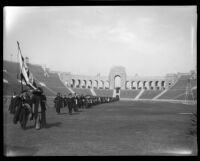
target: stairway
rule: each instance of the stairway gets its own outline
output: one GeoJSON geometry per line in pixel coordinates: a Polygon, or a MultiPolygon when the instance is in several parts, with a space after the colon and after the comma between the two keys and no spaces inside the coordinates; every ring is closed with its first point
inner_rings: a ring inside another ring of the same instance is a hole
{"type": "Polygon", "coordinates": [[[93,96],[97,96],[93,88],[90,88],[90,90],[93,96]]]}
{"type": "Polygon", "coordinates": [[[140,96],[141,96],[144,91],[144,90],[143,88],[137,96],[136,96],[134,100],[138,100],[140,96]]]}
{"type": "Polygon", "coordinates": [[[154,100],[155,100],[168,91],[168,89],[166,89],[159,94],[153,98],[151,99],[154,100]]]}

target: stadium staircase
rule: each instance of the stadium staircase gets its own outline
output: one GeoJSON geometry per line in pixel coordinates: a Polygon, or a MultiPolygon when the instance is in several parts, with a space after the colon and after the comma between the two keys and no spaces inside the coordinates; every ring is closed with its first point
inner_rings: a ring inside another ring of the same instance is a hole
{"type": "Polygon", "coordinates": [[[160,94],[162,91],[163,90],[145,90],[142,94],[139,99],[152,99],[156,96],[160,94]]]}
{"type": "Polygon", "coordinates": [[[144,90],[143,88],[137,96],[136,96],[134,100],[138,100],[144,91],[144,90]]]}
{"type": "Polygon", "coordinates": [[[153,98],[151,99],[155,100],[161,96],[169,90],[167,89],[166,89],[153,98]]]}
{"type": "Polygon", "coordinates": [[[93,96],[97,96],[93,88],[90,88],[90,90],[93,96]]]}

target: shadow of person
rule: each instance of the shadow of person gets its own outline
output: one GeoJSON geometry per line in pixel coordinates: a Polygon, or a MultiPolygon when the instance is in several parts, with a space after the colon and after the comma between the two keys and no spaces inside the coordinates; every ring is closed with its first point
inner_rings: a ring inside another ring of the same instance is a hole
{"type": "Polygon", "coordinates": [[[71,113],[71,115],[76,115],[81,113],[78,112],[73,112],[75,113],[71,113]]]}
{"type": "Polygon", "coordinates": [[[56,122],[52,123],[46,123],[46,124],[45,128],[58,127],[60,127],[61,123],[62,122],[56,122]]]}
{"type": "Polygon", "coordinates": [[[65,113],[61,113],[58,115],[64,115],[69,113],[63,112],[65,113]]]}

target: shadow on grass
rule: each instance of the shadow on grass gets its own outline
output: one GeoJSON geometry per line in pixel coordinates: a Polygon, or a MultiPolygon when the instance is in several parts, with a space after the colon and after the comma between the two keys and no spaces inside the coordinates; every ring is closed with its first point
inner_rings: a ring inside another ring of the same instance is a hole
{"type": "Polygon", "coordinates": [[[74,112],[74,113],[69,114],[71,115],[77,115],[81,113],[78,112],[74,112]]]}
{"type": "MultiPolygon", "coordinates": [[[[56,122],[52,123],[47,123],[45,127],[46,128],[56,127],[60,127],[61,126],[61,122],[56,122]]],[[[30,129],[35,128],[35,125],[30,125],[32,126],[28,126],[27,125],[26,130],[30,129]]],[[[43,128],[42,127],[42,129],[43,129],[43,128]]]]}
{"type": "Polygon", "coordinates": [[[65,115],[69,113],[64,112],[66,113],[61,113],[58,115],[65,115]]]}
{"type": "Polygon", "coordinates": [[[47,123],[45,128],[58,127],[62,126],[61,125],[61,122],[56,122],[54,123],[47,123]]]}

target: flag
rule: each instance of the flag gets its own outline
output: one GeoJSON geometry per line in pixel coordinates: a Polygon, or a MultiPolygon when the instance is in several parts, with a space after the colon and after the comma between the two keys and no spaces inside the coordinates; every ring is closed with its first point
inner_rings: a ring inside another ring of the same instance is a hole
{"type": "Polygon", "coordinates": [[[36,89],[37,88],[36,85],[35,81],[34,81],[32,73],[30,72],[28,67],[25,61],[20,49],[19,42],[17,42],[18,46],[18,54],[20,66],[20,72],[21,80],[24,80],[27,85],[28,86],[32,88],[32,89],[36,89]]]}

